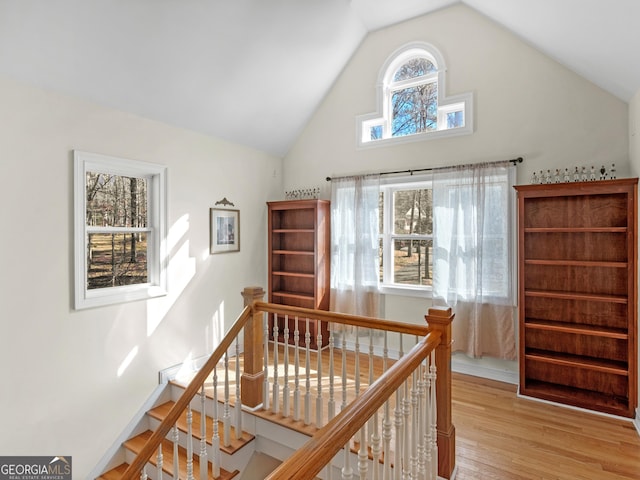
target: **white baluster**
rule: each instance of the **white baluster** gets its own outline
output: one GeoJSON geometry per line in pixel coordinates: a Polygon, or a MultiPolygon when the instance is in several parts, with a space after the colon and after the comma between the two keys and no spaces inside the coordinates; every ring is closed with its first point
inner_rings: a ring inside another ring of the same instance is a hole
{"type": "Polygon", "coordinates": [[[200,449],[199,457],[200,473],[200,479],[206,479],[208,475],[208,461],[207,456],[206,433],[206,400],[205,387],[203,383],[201,388],[200,397],[200,426],[201,430],[200,449]]]}
{"type": "Polygon", "coordinates": [[[187,458],[186,462],[187,476],[187,480],[194,480],[193,469],[193,442],[192,427],[193,419],[192,412],[190,404],[187,408],[187,458]]]}
{"type": "Polygon", "coordinates": [[[404,436],[403,429],[402,400],[402,385],[396,390],[396,405],[394,411],[395,444],[394,453],[394,480],[401,480],[403,467],[402,463],[403,457],[402,452],[403,440],[404,436]]]}
{"type": "Polygon", "coordinates": [[[213,375],[213,410],[212,414],[213,418],[212,425],[213,429],[212,441],[213,457],[212,462],[213,464],[212,469],[214,478],[218,478],[220,475],[220,447],[219,426],[218,395],[217,391],[218,383],[217,370],[214,368],[213,375]]]}
{"type": "Polygon", "coordinates": [[[148,478],[148,476],[146,472],[146,466],[145,466],[142,471],[140,477],[141,480],[147,480],[148,478]]]}
{"type": "Polygon", "coordinates": [[[426,377],[427,373],[426,366],[426,362],[422,362],[418,370],[418,416],[417,420],[418,428],[417,448],[418,462],[418,478],[422,479],[426,479],[426,377]]]}
{"type": "Polygon", "coordinates": [[[174,459],[173,464],[173,477],[178,479],[180,470],[179,469],[179,433],[177,425],[174,425],[173,430],[173,457],[174,459]]]}
{"type": "Polygon", "coordinates": [[[301,417],[300,416],[300,373],[299,371],[300,367],[299,344],[299,318],[297,315],[295,318],[294,331],[294,359],[295,377],[294,381],[295,383],[293,400],[294,404],[294,409],[293,417],[295,421],[299,421],[301,417]]]}
{"type": "MultiPolygon", "coordinates": [[[[335,414],[335,388],[334,384],[335,380],[334,357],[334,346],[335,342],[334,335],[334,324],[328,324],[329,332],[329,389],[328,412],[328,419],[329,421],[334,418],[335,414]]],[[[329,475],[331,471],[329,467],[329,475]]]]}
{"type": "Polygon", "coordinates": [[[305,406],[304,421],[305,425],[309,425],[311,422],[310,415],[311,393],[310,366],[310,338],[309,319],[307,316],[305,323],[306,328],[305,331],[305,361],[306,379],[305,406]]]}
{"type": "Polygon", "coordinates": [[[408,424],[411,425],[410,434],[410,443],[411,447],[410,454],[410,478],[417,478],[418,464],[417,448],[419,440],[418,437],[418,395],[417,384],[418,380],[417,375],[417,369],[412,374],[412,379],[410,391],[410,405],[411,409],[409,415],[410,420],[408,424]]]}
{"type": "Polygon", "coordinates": [[[322,384],[322,357],[321,353],[322,337],[321,330],[319,327],[316,341],[317,349],[317,385],[316,408],[316,427],[319,428],[323,426],[323,413],[324,409],[323,407],[322,384]]]}
{"type": "Polygon", "coordinates": [[[350,441],[344,446],[344,463],[342,469],[342,480],[353,480],[353,471],[351,467],[350,456],[351,455],[350,448],[350,441]]]}
{"type": "MultiPolygon", "coordinates": [[[[394,480],[401,480],[403,471],[403,451],[404,429],[404,420],[402,407],[403,401],[403,386],[400,386],[396,392],[396,403],[394,411],[395,442],[394,455],[394,480]]],[[[403,335],[399,333],[399,358],[404,357],[403,344],[403,335]]]]}
{"type": "MultiPolygon", "coordinates": [[[[383,441],[383,456],[384,460],[383,469],[383,480],[391,480],[391,466],[392,462],[391,457],[391,446],[392,433],[391,429],[393,424],[391,419],[390,410],[390,400],[386,400],[384,408],[383,427],[382,437],[383,441]]],[[[383,372],[386,372],[388,367],[388,332],[384,330],[383,364],[383,372]]]]}
{"type": "Polygon", "coordinates": [[[409,390],[409,384],[408,379],[404,381],[403,392],[402,410],[403,420],[403,431],[404,435],[403,440],[403,448],[402,453],[403,463],[402,470],[404,478],[409,478],[411,470],[410,467],[411,435],[411,425],[409,417],[410,415],[411,402],[409,390]]]}
{"type": "Polygon", "coordinates": [[[229,359],[228,352],[225,352],[224,359],[224,369],[225,373],[224,384],[224,396],[223,419],[223,441],[225,446],[231,446],[231,420],[230,407],[229,364],[229,359]]]}
{"type": "Polygon", "coordinates": [[[234,407],[235,419],[235,437],[237,440],[241,438],[242,434],[242,410],[241,387],[240,358],[240,339],[239,335],[236,339],[235,375],[236,389],[236,394],[234,407]]]}
{"type": "Polygon", "coordinates": [[[277,314],[274,314],[274,325],[273,329],[274,345],[274,365],[272,400],[272,410],[276,415],[279,411],[279,380],[278,376],[279,356],[279,339],[278,341],[279,333],[278,318],[277,314]]]}
{"type": "Polygon", "coordinates": [[[268,315],[263,315],[264,319],[263,342],[264,340],[263,357],[264,355],[263,380],[263,408],[268,412],[270,405],[270,396],[269,373],[269,345],[268,341],[269,337],[268,315]]]}
{"type": "MultiPolygon", "coordinates": [[[[372,480],[380,480],[380,462],[382,450],[381,439],[379,428],[379,413],[377,410],[368,424],[368,428],[371,436],[370,440],[371,444],[371,451],[373,460],[372,467],[373,465],[372,480]]],[[[373,384],[375,380],[374,371],[374,342],[373,329],[369,329],[369,386],[373,384]]]]}
{"type": "Polygon", "coordinates": [[[342,335],[343,333],[342,341],[341,358],[342,362],[341,367],[342,398],[341,407],[341,411],[345,409],[347,405],[347,364],[346,359],[347,355],[346,346],[346,341],[345,337],[347,333],[343,330],[342,335]]]}
{"type": "Polygon", "coordinates": [[[158,447],[158,451],[156,459],[157,463],[157,480],[163,480],[163,461],[162,442],[158,447]]]}
{"type": "Polygon", "coordinates": [[[431,351],[430,364],[431,402],[431,441],[432,449],[431,447],[432,465],[432,478],[436,480],[438,469],[438,456],[437,433],[437,406],[436,387],[437,371],[435,363],[435,350],[431,351]]]}
{"type": "Polygon", "coordinates": [[[284,375],[283,398],[283,411],[282,413],[285,418],[289,417],[290,411],[290,403],[289,370],[289,319],[288,315],[285,315],[284,334],[284,339],[283,343],[284,349],[284,375]]]}
{"type": "Polygon", "coordinates": [[[391,480],[391,468],[392,462],[391,455],[392,423],[390,416],[390,401],[386,400],[384,408],[384,413],[382,434],[383,446],[383,480],[391,480]]]}
{"type": "Polygon", "coordinates": [[[359,443],[360,443],[358,451],[358,471],[360,480],[367,480],[367,476],[368,466],[367,462],[368,460],[367,437],[366,432],[366,426],[363,425],[359,433],[359,443]]]}

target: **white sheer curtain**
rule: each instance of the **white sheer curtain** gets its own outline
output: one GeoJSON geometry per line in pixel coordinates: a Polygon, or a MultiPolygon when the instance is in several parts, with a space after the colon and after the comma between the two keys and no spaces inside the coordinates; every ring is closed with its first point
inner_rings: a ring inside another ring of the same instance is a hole
{"type": "Polygon", "coordinates": [[[331,310],[344,313],[378,317],[379,303],[378,285],[379,281],[379,248],[378,244],[379,226],[379,175],[365,175],[332,179],[331,212],[331,310]]]}
{"type": "Polygon", "coordinates": [[[434,304],[451,306],[455,314],[452,330],[454,351],[461,351],[472,357],[487,356],[512,360],[516,358],[514,315],[514,271],[512,230],[514,201],[513,184],[515,167],[508,162],[455,167],[436,170],[433,174],[433,248],[434,254],[433,290],[434,304]]]}

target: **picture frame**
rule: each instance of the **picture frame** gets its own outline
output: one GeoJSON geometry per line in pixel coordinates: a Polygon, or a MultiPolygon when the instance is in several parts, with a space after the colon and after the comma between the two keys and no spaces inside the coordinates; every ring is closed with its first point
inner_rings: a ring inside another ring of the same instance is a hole
{"type": "Polygon", "coordinates": [[[214,254],[236,252],[240,251],[240,211],[231,209],[210,208],[210,254],[214,254]]]}

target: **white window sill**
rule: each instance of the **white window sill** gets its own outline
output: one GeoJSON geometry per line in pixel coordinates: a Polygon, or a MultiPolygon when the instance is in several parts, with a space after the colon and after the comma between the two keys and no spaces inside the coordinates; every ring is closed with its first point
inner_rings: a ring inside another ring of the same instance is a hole
{"type": "Polygon", "coordinates": [[[412,297],[425,298],[432,298],[432,287],[418,287],[402,285],[398,285],[380,284],[379,288],[379,292],[384,295],[391,295],[412,297]]]}

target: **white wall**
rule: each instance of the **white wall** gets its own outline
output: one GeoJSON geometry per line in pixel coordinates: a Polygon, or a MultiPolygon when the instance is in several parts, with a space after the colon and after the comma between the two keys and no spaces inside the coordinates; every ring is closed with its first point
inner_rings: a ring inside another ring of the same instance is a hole
{"type": "MultiPolygon", "coordinates": [[[[629,175],[627,124],[627,105],[524,43],[515,36],[464,5],[458,5],[370,34],[363,42],[284,160],[285,190],[302,187],[321,186],[325,197],[329,198],[330,186],[324,177],[358,173],[450,165],[524,157],[525,161],[518,168],[518,183],[528,183],[533,171],[587,165],[616,164],[619,176],[629,175]],[[472,135],[375,148],[356,148],[356,116],[376,111],[376,83],[380,69],[390,55],[401,46],[416,41],[430,42],[443,54],[448,69],[446,89],[448,96],[472,91],[475,97],[475,131],[472,135]]],[[[415,315],[415,307],[407,313],[404,301],[386,300],[385,317],[406,320],[406,315],[415,315]]],[[[422,311],[426,310],[429,300],[424,298],[422,311]]],[[[516,367],[512,364],[504,367],[514,372],[516,367]]]]}
{"type": "MultiPolygon", "coordinates": [[[[635,177],[640,176],[640,89],[632,99],[629,104],[629,150],[631,175],[635,177]]],[[[640,433],[640,410],[638,408],[636,418],[636,426],[640,433]]],[[[638,372],[640,372],[640,354],[638,356],[638,372]]],[[[640,332],[640,314],[638,314],[639,322],[637,332],[640,332]]],[[[640,381],[638,384],[638,397],[640,400],[640,381]]],[[[638,221],[640,222],[640,210],[638,221]]]]}
{"type": "Polygon", "coordinates": [[[369,34],[284,160],[285,189],[318,185],[325,187],[325,196],[329,189],[325,176],[500,160],[522,156],[526,161],[518,168],[518,182],[528,182],[532,170],[616,162],[620,176],[628,175],[627,104],[611,95],[522,42],[515,36],[464,5],[458,5],[369,34]],[[446,89],[449,96],[472,91],[475,96],[475,131],[474,135],[412,143],[391,147],[357,149],[356,145],[355,116],[376,111],[376,81],[381,67],[390,54],[398,48],[413,41],[425,41],[437,47],[444,56],[448,68],[446,89]]]}
{"type": "Polygon", "coordinates": [[[0,76],[0,226],[0,364],[3,370],[0,400],[0,451],[4,455],[72,455],[74,478],[85,478],[157,384],[157,371],[210,352],[242,308],[241,288],[250,285],[266,286],[266,201],[281,196],[281,160],[237,145],[23,85],[0,76]],[[72,153],[75,149],[163,164],[169,166],[169,295],[163,298],[79,311],[72,310],[73,253],[72,228],[72,153]],[[209,256],[209,208],[225,196],[241,210],[241,252],[209,256]]]}

